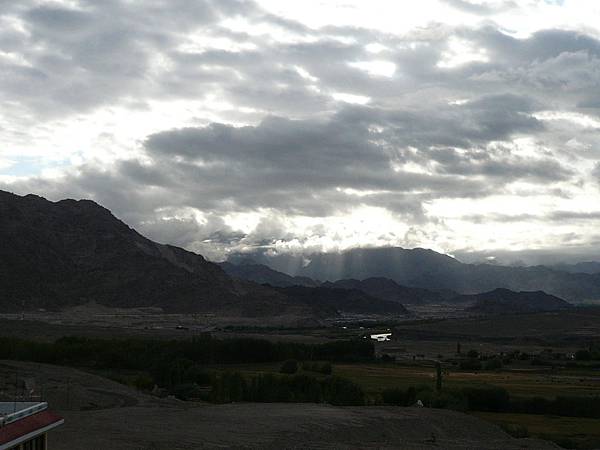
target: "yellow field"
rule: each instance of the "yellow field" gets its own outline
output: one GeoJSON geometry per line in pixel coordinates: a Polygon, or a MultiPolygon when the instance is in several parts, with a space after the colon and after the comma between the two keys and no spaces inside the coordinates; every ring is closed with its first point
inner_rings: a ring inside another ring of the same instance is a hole
{"type": "MultiPolygon", "coordinates": [[[[460,372],[450,370],[444,377],[444,385],[451,388],[458,388],[470,386],[474,384],[491,384],[505,388],[511,395],[520,396],[537,396],[549,398],[553,398],[559,395],[600,395],[600,376],[580,375],[565,374],[531,370],[527,371],[513,371],[505,370],[497,372],[460,372]]],[[[359,384],[369,393],[378,393],[385,389],[397,387],[404,388],[413,385],[434,383],[435,371],[433,367],[368,364],[335,364],[334,373],[352,380],[359,384]]]]}
{"type": "Polygon", "coordinates": [[[525,426],[532,437],[537,437],[561,442],[568,439],[578,446],[576,448],[597,448],[600,444],[600,419],[577,418],[569,417],[541,415],[496,413],[478,412],[474,412],[470,414],[500,425],[503,424],[507,425],[514,424],[525,426]]]}

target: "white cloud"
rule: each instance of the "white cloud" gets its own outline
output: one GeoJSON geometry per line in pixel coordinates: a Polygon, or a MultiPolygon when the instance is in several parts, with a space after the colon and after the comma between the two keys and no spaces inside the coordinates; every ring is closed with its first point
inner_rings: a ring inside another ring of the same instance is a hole
{"type": "Polygon", "coordinates": [[[256,3],[206,0],[171,7],[166,4],[97,3],[64,2],[72,11],[60,11],[60,3],[4,2],[5,13],[0,19],[0,183],[50,196],[91,196],[113,208],[149,234],[216,255],[234,246],[271,245],[281,248],[345,248],[357,245],[419,245],[448,251],[457,248],[516,248],[556,246],[569,230],[581,246],[595,239],[594,220],[582,214],[600,196],[595,163],[600,159],[599,66],[600,4],[586,0],[566,0],[561,4],[539,0],[508,1],[426,0],[408,3],[373,0],[283,2],[275,0],[260,0],[256,3]],[[183,141],[166,140],[164,150],[181,151],[173,159],[147,151],[146,139],[162,135],[174,140],[178,129],[183,141]],[[561,223],[550,216],[556,210],[580,213],[576,222],[561,223]],[[189,162],[189,156],[203,150],[205,158],[189,162]],[[234,140],[237,130],[254,141],[234,140]],[[182,236],[166,231],[174,226],[182,236]]]}
{"type": "Polygon", "coordinates": [[[378,76],[389,77],[393,76],[396,70],[396,65],[390,61],[380,60],[373,60],[369,61],[362,61],[349,63],[350,67],[355,67],[364,71],[371,75],[378,76]]]}
{"type": "Polygon", "coordinates": [[[334,99],[340,101],[352,104],[356,104],[361,105],[367,104],[370,100],[370,98],[366,96],[359,95],[340,92],[335,92],[331,94],[334,99]]]}

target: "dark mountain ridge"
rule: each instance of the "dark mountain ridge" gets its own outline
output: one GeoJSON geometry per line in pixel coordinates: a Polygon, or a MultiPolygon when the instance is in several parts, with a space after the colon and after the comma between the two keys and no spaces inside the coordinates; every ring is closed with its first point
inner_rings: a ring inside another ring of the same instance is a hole
{"type": "Polygon", "coordinates": [[[170,311],[199,311],[231,306],[246,296],[219,267],[200,256],[172,246],[159,244],[145,238],[112,215],[110,211],[89,200],[64,200],[54,203],[34,195],[20,196],[0,191],[0,234],[3,244],[0,248],[0,299],[5,309],[38,308],[53,309],[94,300],[102,304],[121,307],[158,306],[170,311]]]}
{"type": "Polygon", "coordinates": [[[309,287],[296,285],[282,288],[275,288],[275,289],[300,303],[330,308],[329,312],[331,316],[338,314],[368,314],[391,315],[405,315],[409,313],[408,311],[401,303],[385,300],[371,296],[360,290],[356,289],[347,289],[323,287],[309,287]]]}
{"type": "Polygon", "coordinates": [[[555,296],[547,294],[541,291],[526,291],[516,292],[506,289],[499,288],[489,292],[472,295],[463,295],[458,298],[466,302],[472,301],[473,305],[467,309],[472,312],[487,314],[510,314],[540,312],[554,311],[567,309],[573,307],[569,303],[555,296]]]}
{"type": "Polygon", "coordinates": [[[320,286],[319,282],[307,277],[294,277],[284,273],[275,270],[265,265],[256,263],[250,260],[245,260],[235,264],[228,262],[217,263],[228,275],[234,278],[250,281],[260,284],[267,284],[278,287],[302,286],[313,287],[320,286]]]}
{"type": "Polygon", "coordinates": [[[558,264],[550,267],[550,268],[561,271],[572,273],[600,274],[600,262],[596,261],[586,261],[573,264],[558,264]]]}
{"type": "MultiPolygon", "coordinates": [[[[3,312],[27,310],[42,308],[52,310],[93,302],[112,307],[159,307],[168,312],[193,312],[216,313],[226,317],[257,317],[281,315],[309,318],[359,311],[366,314],[404,313],[403,307],[368,296],[361,292],[341,292],[307,291],[298,296],[295,291],[278,290],[265,285],[230,277],[222,268],[199,255],[174,246],[160,244],[147,239],[118,219],[107,209],[89,200],[66,200],[52,202],[35,195],[20,196],[0,190],[0,307],[3,312]]],[[[247,264],[246,269],[263,270],[247,264]]],[[[284,279],[291,277],[279,274],[284,279]]]]}
{"type": "Polygon", "coordinates": [[[403,286],[388,278],[378,277],[371,277],[363,280],[349,279],[345,279],[332,282],[326,282],[321,285],[324,287],[350,289],[354,289],[362,291],[374,297],[400,303],[409,305],[416,304],[441,303],[450,300],[457,295],[455,292],[449,291],[443,292],[433,291],[426,289],[403,286]]]}
{"type": "Polygon", "coordinates": [[[379,277],[373,277],[362,280],[348,279],[322,283],[319,288],[307,288],[301,282],[317,283],[316,281],[302,277],[292,277],[247,259],[238,266],[230,263],[220,264],[242,279],[246,276],[254,276],[261,275],[261,280],[268,280],[270,285],[280,287],[279,291],[301,302],[318,304],[331,307],[334,312],[343,305],[344,312],[363,313],[369,309],[374,312],[386,304],[375,305],[375,299],[398,304],[402,307],[396,311],[387,304],[386,312],[400,314],[407,313],[403,305],[411,306],[444,303],[455,305],[457,309],[464,310],[478,314],[507,314],[552,311],[568,308],[570,304],[559,298],[540,291],[526,292],[517,292],[501,288],[478,294],[460,295],[452,291],[436,291],[420,288],[402,286],[390,279],[379,277]]]}

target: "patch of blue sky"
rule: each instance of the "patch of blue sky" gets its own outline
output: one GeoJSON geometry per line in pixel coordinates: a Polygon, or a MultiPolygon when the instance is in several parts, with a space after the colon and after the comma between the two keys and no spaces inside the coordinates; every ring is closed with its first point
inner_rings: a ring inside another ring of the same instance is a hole
{"type": "Polygon", "coordinates": [[[43,170],[61,168],[69,165],[69,160],[49,160],[33,157],[10,157],[7,164],[0,164],[0,175],[5,175],[19,177],[34,176],[42,174],[43,170]]]}

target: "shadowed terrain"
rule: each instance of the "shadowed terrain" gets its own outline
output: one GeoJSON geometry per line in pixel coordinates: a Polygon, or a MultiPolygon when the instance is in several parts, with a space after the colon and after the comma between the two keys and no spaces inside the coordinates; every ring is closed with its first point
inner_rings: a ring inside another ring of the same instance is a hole
{"type": "Polygon", "coordinates": [[[541,450],[559,448],[550,443],[532,439],[514,439],[495,426],[471,416],[451,411],[422,408],[382,407],[340,407],[318,404],[295,404],[249,403],[216,405],[155,398],[106,379],[70,368],[41,364],[1,361],[0,372],[7,381],[18,370],[20,377],[35,378],[39,386],[43,386],[53,406],[65,419],[65,425],[50,435],[51,448],[61,450],[91,448],[119,450],[140,449],[249,448],[382,449],[402,448],[407,449],[512,449],[533,448],[541,450]]]}

